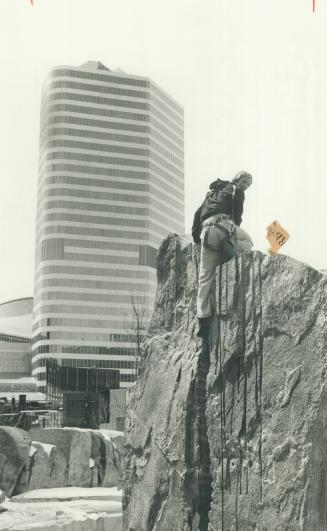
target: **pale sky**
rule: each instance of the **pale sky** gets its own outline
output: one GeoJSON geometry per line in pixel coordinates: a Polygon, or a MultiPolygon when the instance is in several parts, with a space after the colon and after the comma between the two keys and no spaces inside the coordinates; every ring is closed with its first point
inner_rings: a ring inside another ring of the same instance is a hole
{"type": "Polygon", "coordinates": [[[34,0],[33,7],[30,0],[0,0],[0,55],[2,79],[0,87],[0,112],[1,224],[0,301],[33,295],[33,280],[40,96],[42,84],[50,68],[56,65],[79,65],[89,60],[99,60],[111,69],[119,67],[128,73],[150,77],[185,107],[185,154],[186,232],[190,232],[193,214],[203,198],[211,181],[218,177],[230,179],[238,170],[247,169],[253,173],[254,181],[246,196],[243,226],[252,235],[255,249],[266,252],[269,246],[265,238],[267,224],[277,219],[291,234],[282,252],[317,268],[327,268],[327,250],[325,232],[327,224],[327,148],[327,60],[327,5],[325,0],[316,0],[316,12],[312,14],[312,0],[34,0]]]}

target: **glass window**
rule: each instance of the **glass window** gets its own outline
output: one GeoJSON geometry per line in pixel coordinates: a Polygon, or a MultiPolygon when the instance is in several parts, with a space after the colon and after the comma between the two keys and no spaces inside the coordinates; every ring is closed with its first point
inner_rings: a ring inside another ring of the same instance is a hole
{"type": "Polygon", "coordinates": [[[54,78],[57,77],[64,77],[64,76],[77,78],[82,79],[90,79],[103,82],[114,83],[123,85],[127,85],[143,87],[149,87],[149,81],[144,79],[139,79],[132,77],[123,77],[101,73],[92,72],[88,72],[80,70],[76,70],[62,69],[58,68],[53,70],[50,75],[54,78]]]}
{"type": "Polygon", "coordinates": [[[87,126],[100,128],[104,128],[107,130],[116,130],[136,132],[143,133],[149,133],[151,128],[147,125],[128,123],[124,123],[105,120],[93,119],[89,118],[65,115],[56,116],[48,116],[44,117],[41,121],[41,134],[43,134],[46,128],[53,124],[73,124],[81,126],[87,126]]]}
{"type": "Polygon", "coordinates": [[[46,102],[57,101],[62,100],[79,101],[93,103],[99,105],[117,106],[137,109],[148,110],[149,108],[149,104],[142,101],[135,101],[124,99],[107,98],[98,96],[90,95],[84,93],[60,92],[56,92],[51,94],[47,95],[46,102]]]}
{"type": "Polygon", "coordinates": [[[79,153],[71,152],[62,151],[58,152],[46,152],[46,159],[50,161],[59,159],[79,161],[84,161],[90,163],[98,163],[118,165],[148,168],[149,164],[148,160],[144,160],[125,158],[96,155],[84,153],[79,153]]]}
{"type": "Polygon", "coordinates": [[[149,209],[145,208],[129,206],[125,206],[110,204],[106,204],[81,202],[75,201],[53,200],[51,201],[46,201],[43,206],[44,210],[55,209],[67,209],[67,211],[75,209],[85,211],[107,212],[112,213],[129,214],[133,214],[143,216],[149,215],[149,209]]]}
{"type": "Polygon", "coordinates": [[[149,98],[149,93],[145,91],[141,91],[111,86],[102,85],[96,84],[90,84],[72,81],[73,80],[64,79],[66,80],[62,80],[52,81],[49,85],[48,89],[65,88],[69,88],[77,90],[81,90],[93,92],[97,92],[109,94],[114,94],[127,97],[132,97],[145,99],[149,98]]]}
{"type": "Polygon", "coordinates": [[[101,268],[102,267],[83,267],[71,265],[68,266],[64,264],[60,265],[54,265],[42,266],[37,273],[36,278],[38,278],[42,275],[51,275],[56,274],[73,275],[77,274],[101,276],[106,277],[116,277],[142,279],[149,279],[149,271],[140,271],[133,269],[101,268]]]}
{"type": "Polygon", "coordinates": [[[43,240],[41,244],[41,260],[63,259],[64,257],[64,240],[57,238],[51,238],[53,239],[43,240]]]}
{"type": "Polygon", "coordinates": [[[183,107],[176,102],[171,98],[164,93],[157,85],[152,82],[151,81],[150,86],[151,92],[156,95],[168,105],[172,107],[182,118],[183,115],[183,107]]]}
{"type": "Polygon", "coordinates": [[[149,176],[147,172],[132,169],[126,170],[116,169],[101,167],[93,167],[89,165],[82,165],[62,163],[52,163],[50,170],[53,172],[74,172],[78,174],[83,173],[89,174],[109,176],[136,179],[144,180],[148,180],[149,176]]]}
{"type": "Polygon", "coordinates": [[[156,269],[157,262],[157,258],[158,250],[148,245],[140,245],[139,248],[139,264],[149,266],[156,269]]]}
{"type": "Polygon", "coordinates": [[[85,130],[76,129],[65,127],[53,127],[47,129],[45,134],[43,136],[43,140],[47,140],[51,137],[60,136],[67,136],[71,138],[86,138],[100,140],[106,140],[116,142],[129,143],[133,143],[149,145],[150,141],[149,136],[141,136],[121,134],[106,132],[102,132],[90,130],[91,129],[85,130]]]}
{"type": "MultiPolygon", "coordinates": [[[[48,106],[48,112],[69,112],[83,114],[89,114],[89,115],[118,118],[122,119],[139,121],[148,122],[150,121],[149,115],[124,111],[119,111],[115,110],[92,107],[87,107],[68,104],[63,103],[61,104],[53,104],[48,106]]],[[[160,124],[157,124],[158,128],[160,129],[160,124]]]]}
{"type": "Polygon", "coordinates": [[[44,197],[60,196],[75,197],[81,197],[91,199],[95,199],[122,202],[133,203],[137,203],[145,205],[149,203],[149,196],[145,194],[143,195],[138,195],[129,193],[123,194],[111,192],[99,191],[94,191],[89,189],[69,188],[61,188],[58,187],[45,190],[44,197]]]}
{"type": "Polygon", "coordinates": [[[62,139],[57,139],[53,140],[47,140],[45,149],[58,148],[70,148],[86,150],[103,151],[107,153],[118,153],[129,154],[139,156],[148,157],[150,153],[149,149],[140,148],[136,147],[130,147],[123,145],[116,145],[106,144],[95,142],[83,142],[74,140],[62,139]]]}
{"type": "Polygon", "coordinates": [[[66,184],[71,185],[72,189],[76,186],[95,187],[106,189],[122,190],[148,192],[150,188],[148,184],[128,182],[121,182],[114,179],[100,179],[84,177],[79,177],[67,175],[52,175],[46,177],[43,183],[42,187],[47,187],[48,185],[59,184],[66,184]]]}

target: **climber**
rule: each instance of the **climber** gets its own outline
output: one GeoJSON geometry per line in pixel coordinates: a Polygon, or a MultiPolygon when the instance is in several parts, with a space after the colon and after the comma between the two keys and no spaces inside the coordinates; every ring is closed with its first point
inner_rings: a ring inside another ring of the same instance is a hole
{"type": "Polygon", "coordinates": [[[245,196],[244,191],[252,184],[252,175],[244,171],[240,171],[231,182],[218,179],[210,184],[209,190],[204,201],[195,213],[192,229],[193,240],[197,244],[201,243],[201,254],[197,306],[197,316],[199,320],[199,326],[198,337],[203,337],[208,334],[210,318],[213,312],[210,295],[215,279],[215,272],[217,266],[230,260],[237,252],[251,249],[253,244],[250,237],[240,226],[242,220],[243,206],[245,196]]]}

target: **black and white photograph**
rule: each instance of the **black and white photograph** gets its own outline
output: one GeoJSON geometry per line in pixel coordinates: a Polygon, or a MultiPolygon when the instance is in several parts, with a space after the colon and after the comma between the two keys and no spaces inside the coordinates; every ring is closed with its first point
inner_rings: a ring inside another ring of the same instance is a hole
{"type": "Polygon", "coordinates": [[[323,0],[1,0],[0,9],[0,140],[0,235],[2,248],[0,266],[0,531],[327,531],[327,58],[327,3],[323,0]]]}

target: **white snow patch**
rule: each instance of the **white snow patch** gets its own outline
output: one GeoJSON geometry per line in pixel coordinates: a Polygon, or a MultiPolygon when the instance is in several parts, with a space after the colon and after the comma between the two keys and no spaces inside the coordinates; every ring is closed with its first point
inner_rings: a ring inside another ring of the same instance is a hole
{"type": "MultiPolygon", "coordinates": [[[[39,442],[40,441],[32,441],[32,444],[38,444],[42,447],[49,457],[50,457],[52,452],[56,449],[56,446],[51,444],[39,442]]],[[[37,449],[34,450],[37,451],[37,449]]]]}
{"type": "Polygon", "coordinates": [[[86,499],[99,499],[104,498],[108,500],[121,501],[122,497],[122,491],[117,488],[119,487],[112,487],[108,488],[102,487],[85,488],[81,487],[57,487],[59,488],[41,489],[32,490],[13,497],[12,501],[42,500],[61,499],[59,500],[86,499]]]}
{"type": "Polygon", "coordinates": [[[37,449],[33,446],[31,446],[29,452],[29,457],[33,457],[34,455],[37,451],[37,449]]]}
{"type": "Polygon", "coordinates": [[[122,510],[121,497],[122,493],[116,488],[88,488],[69,487],[65,488],[43,489],[27,492],[4,502],[1,506],[7,509],[7,512],[2,513],[0,519],[0,531],[7,531],[58,531],[64,528],[67,531],[95,531],[104,527],[108,531],[116,531],[121,530],[122,510]]]}

